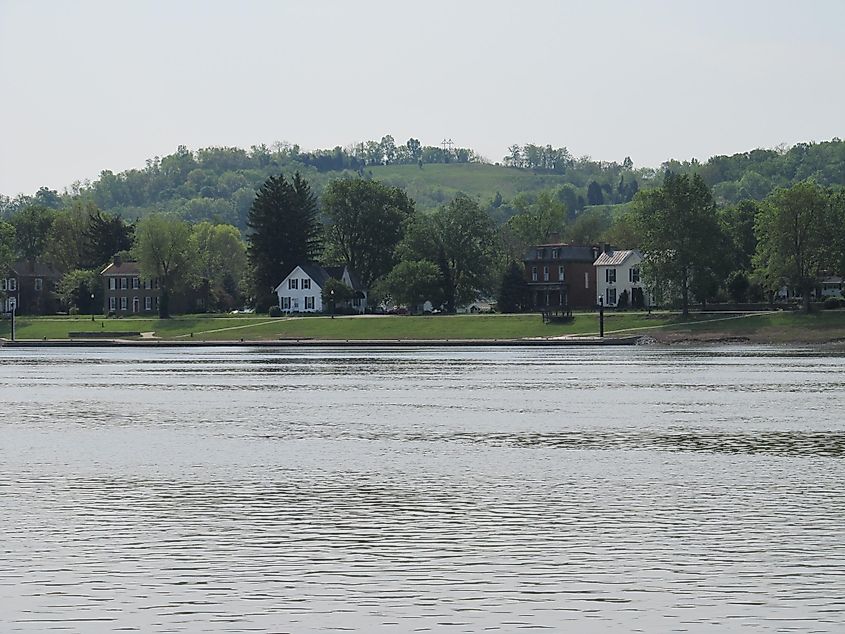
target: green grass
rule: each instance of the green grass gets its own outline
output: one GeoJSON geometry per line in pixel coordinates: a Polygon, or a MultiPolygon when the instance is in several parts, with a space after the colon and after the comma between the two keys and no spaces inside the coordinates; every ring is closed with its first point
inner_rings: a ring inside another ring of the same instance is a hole
{"type": "Polygon", "coordinates": [[[423,207],[433,204],[448,202],[456,193],[461,192],[478,197],[485,202],[492,199],[498,190],[506,199],[510,199],[520,192],[530,192],[557,187],[569,181],[564,175],[552,174],[535,174],[530,171],[485,164],[425,164],[422,169],[415,165],[399,165],[375,166],[367,168],[377,180],[404,188],[412,198],[419,199],[423,207]],[[438,191],[442,196],[442,200],[431,199],[438,191]]]}
{"type": "MultiPolygon", "coordinates": [[[[519,315],[339,317],[332,319],[323,316],[282,318],[270,318],[264,315],[187,315],[165,320],[139,318],[97,319],[93,322],[87,317],[22,317],[17,320],[18,339],[67,339],[70,332],[154,332],[157,338],[184,341],[310,339],[336,340],[401,339],[512,339],[569,335],[596,335],[599,327],[596,313],[577,313],[573,321],[565,324],[544,324],[538,314],[519,315]]],[[[776,312],[749,316],[695,315],[688,321],[681,321],[676,314],[607,313],[605,328],[607,334],[639,334],[651,336],[660,341],[703,341],[727,338],[741,338],[756,342],[815,342],[845,339],[845,311],[824,311],[809,315],[776,312]]],[[[9,338],[9,321],[0,322],[0,337],[9,338]]]]}
{"type": "MultiPolygon", "coordinates": [[[[208,340],[274,340],[279,338],[344,340],[377,339],[503,339],[598,333],[598,319],[596,313],[577,314],[571,323],[544,325],[539,315],[427,316],[338,317],[334,319],[322,317],[269,318],[265,316],[181,316],[166,320],[133,318],[91,320],[83,317],[21,317],[17,323],[17,339],[67,339],[70,332],[153,332],[161,339],[208,340]]],[[[665,323],[670,317],[650,317],[640,314],[607,315],[606,329],[635,328],[665,323]]],[[[0,329],[0,336],[9,337],[9,323],[5,322],[0,329]]]]}

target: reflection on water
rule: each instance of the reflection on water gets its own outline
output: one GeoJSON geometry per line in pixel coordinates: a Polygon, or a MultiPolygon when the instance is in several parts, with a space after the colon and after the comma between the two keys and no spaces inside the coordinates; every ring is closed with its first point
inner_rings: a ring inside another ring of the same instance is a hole
{"type": "Polygon", "coordinates": [[[217,350],[3,350],[0,354],[0,384],[7,411],[0,425],[0,631],[272,631],[565,631],[722,631],[751,627],[759,631],[838,632],[845,628],[845,357],[820,351],[744,347],[700,350],[622,349],[217,350]]]}

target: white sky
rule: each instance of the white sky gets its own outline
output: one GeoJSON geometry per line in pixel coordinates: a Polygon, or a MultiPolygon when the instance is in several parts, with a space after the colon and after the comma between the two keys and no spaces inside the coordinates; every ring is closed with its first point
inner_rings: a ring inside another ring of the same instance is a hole
{"type": "Polygon", "coordinates": [[[146,158],[172,153],[180,143],[192,149],[216,145],[242,146],[286,140],[312,150],[391,135],[401,144],[411,136],[436,146],[445,136],[498,162],[510,144],[528,142],[568,147],[574,155],[620,161],[629,154],[636,164],[656,167],[667,158],[701,158],[787,143],[845,137],[845,0],[588,0],[578,1],[418,0],[234,1],[0,0],[0,193],[32,193],[42,184],[60,190],[77,179],[96,178],[100,171],[143,167],[146,158]]]}

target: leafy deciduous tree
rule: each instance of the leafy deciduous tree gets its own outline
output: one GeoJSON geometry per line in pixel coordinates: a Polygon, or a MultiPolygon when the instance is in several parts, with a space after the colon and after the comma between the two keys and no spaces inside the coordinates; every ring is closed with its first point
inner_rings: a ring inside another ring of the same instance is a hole
{"type": "Polygon", "coordinates": [[[371,286],[375,281],[389,272],[397,263],[395,251],[403,236],[405,223],[414,214],[414,203],[402,190],[373,181],[356,178],[333,180],[326,188],[322,196],[322,207],[328,219],[326,230],[329,251],[357,274],[365,287],[371,286]]]}
{"type": "Polygon", "coordinates": [[[139,221],[135,231],[135,243],[132,250],[133,257],[138,260],[142,276],[147,279],[159,279],[160,286],[159,313],[160,318],[169,318],[170,293],[180,284],[188,282],[196,256],[191,238],[191,229],[189,224],[181,220],[159,214],[153,214],[139,221]]]}
{"type": "Polygon", "coordinates": [[[709,189],[699,175],[677,175],[667,172],[662,188],[639,192],[634,201],[633,214],[645,256],[643,264],[646,275],[654,283],[668,283],[680,292],[683,316],[689,316],[690,293],[695,278],[703,282],[719,264],[722,236],[717,222],[714,202],[709,189]]]}
{"type": "Polygon", "coordinates": [[[758,242],[754,260],[755,267],[765,286],[772,291],[785,283],[792,284],[802,292],[804,312],[810,312],[810,296],[822,271],[837,265],[834,232],[843,230],[836,226],[836,214],[832,194],[814,182],[804,181],[786,189],[778,189],[762,203],[755,225],[758,242]]]}

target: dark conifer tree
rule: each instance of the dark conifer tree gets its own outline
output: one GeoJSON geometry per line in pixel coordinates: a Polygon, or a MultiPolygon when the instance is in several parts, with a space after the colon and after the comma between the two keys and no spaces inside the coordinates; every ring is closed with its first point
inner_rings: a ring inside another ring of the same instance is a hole
{"type": "Polygon", "coordinates": [[[505,313],[512,313],[522,311],[527,303],[528,289],[523,273],[522,267],[515,262],[511,262],[505,271],[502,277],[499,291],[498,302],[498,311],[505,313]]]}
{"type": "Polygon", "coordinates": [[[266,311],[274,301],[272,291],[295,266],[315,260],[319,256],[321,248],[316,198],[312,192],[308,183],[297,172],[289,183],[282,175],[268,178],[258,192],[249,212],[248,258],[253,270],[253,299],[257,310],[266,311]]]}

